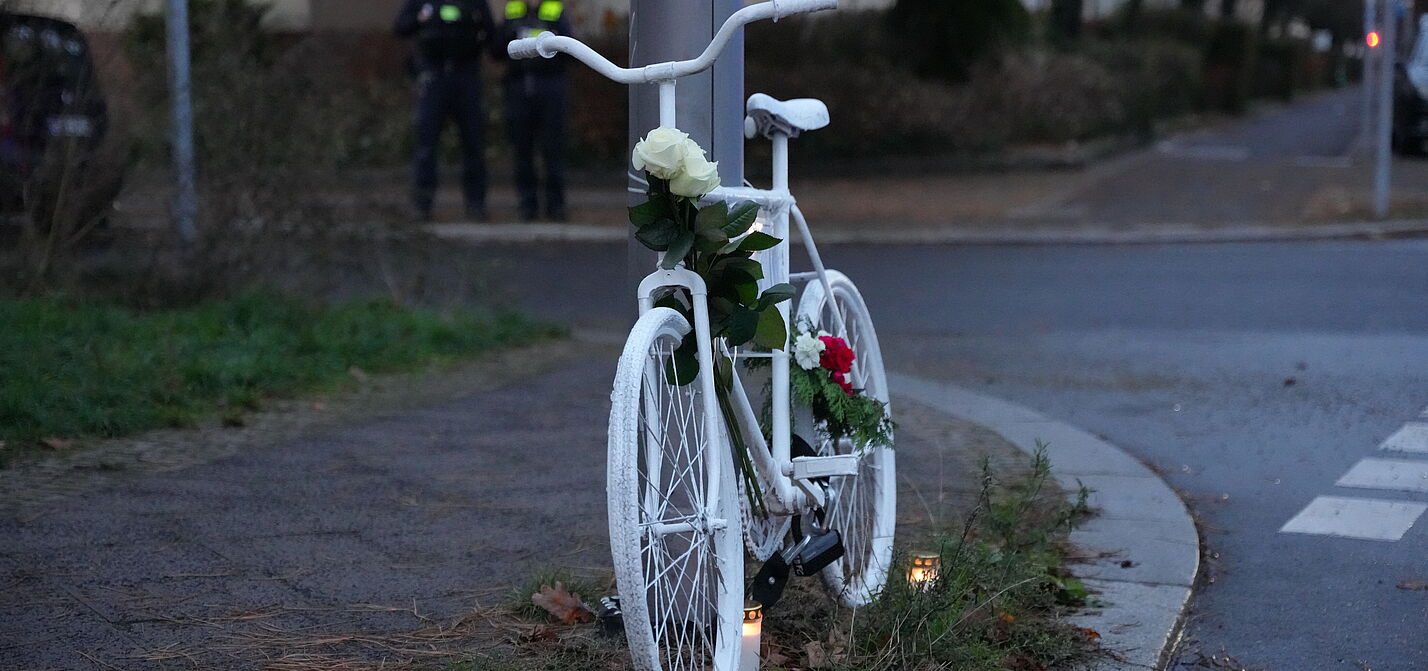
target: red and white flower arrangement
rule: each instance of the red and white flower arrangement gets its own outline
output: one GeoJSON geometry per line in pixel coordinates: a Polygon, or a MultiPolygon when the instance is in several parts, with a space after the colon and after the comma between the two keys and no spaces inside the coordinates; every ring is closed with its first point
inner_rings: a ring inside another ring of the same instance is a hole
{"type": "Polygon", "coordinates": [[[790,377],[792,401],[810,407],[815,420],[831,439],[850,438],[862,449],[870,445],[891,446],[894,427],[884,402],[866,395],[865,390],[854,387],[852,376],[857,356],[845,339],[831,335],[825,331],[806,331],[795,334],[792,351],[797,368],[790,377]]]}

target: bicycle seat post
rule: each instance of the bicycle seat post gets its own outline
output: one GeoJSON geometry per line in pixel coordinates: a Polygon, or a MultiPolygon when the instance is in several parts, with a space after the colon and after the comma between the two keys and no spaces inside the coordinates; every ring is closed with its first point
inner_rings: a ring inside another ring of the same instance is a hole
{"type": "Polygon", "coordinates": [[[781,193],[788,193],[789,189],[788,181],[789,171],[789,138],[787,134],[779,133],[774,135],[771,141],[772,147],[772,190],[781,193]]]}

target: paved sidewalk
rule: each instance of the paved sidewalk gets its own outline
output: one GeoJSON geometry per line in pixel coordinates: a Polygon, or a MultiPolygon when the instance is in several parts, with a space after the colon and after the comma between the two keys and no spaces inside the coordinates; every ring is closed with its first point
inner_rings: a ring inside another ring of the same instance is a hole
{"type": "MultiPolygon", "coordinates": [[[[1097,159],[1000,170],[956,170],[935,159],[898,161],[868,157],[867,166],[883,163],[892,171],[841,177],[819,175],[823,166],[793,150],[791,187],[819,240],[850,242],[1155,242],[1374,236],[1428,233],[1428,159],[1395,158],[1389,226],[1372,221],[1370,157],[1356,149],[1358,91],[1348,89],[1314,94],[1289,105],[1269,106],[1245,117],[1166,137],[1152,145],[1097,159]]],[[[513,197],[503,186],[493,190],[493,222],[483,226],[461,221],[456,192],[443,194],[448,207],[436,231],[447,238],[477,240],[613,239],[626,234],[625,187],[616,164],[613,177],[592,177],[570,194],[573,219],[564,227],[531,228],[510,225],[513,197]]],[[[1079,153],[1069,146],[1060,153],[1079,153]]]]}
{"type": "MultiPolygon", "coordinates": [[[[93,452],[0,472],[0,583],[0,669],[156,669],[341,668],[347,658],[398,666],[405,658],[438,665],[443,647],[472,646],[472,640],[415,640],[399,636],[492,605],[535,567],[554,564],[600,575],[609,569],[604,503],[605,425],[616,350],[610,345],[575,341],[557,352],[530,377],[491,381],[477,367],[438,377],[435,383],[411,380],[409,409],[385,412],[337,399],[324,411],[344,415],[340,423],[293,421],[272,440],[213,446],[214,432],[191,432],[190,459],[171,458],[183,441],[158,440],[153,452],[118,453],[108,468],[96,469],[93,452]],[[40,469],[52,485],[42,497],[12,486],[40,469]],[[66,474],[80,486],[60,486],[66,474]]],[[[979,456],[987,455],[998,472],[1013,473],[1027,462],[1010,444],[985,430],[899,398],[900,534],[953,520],[975,500],[979,456]]],[[[289,408],[289,418],[313,409],[289,408]]]]}

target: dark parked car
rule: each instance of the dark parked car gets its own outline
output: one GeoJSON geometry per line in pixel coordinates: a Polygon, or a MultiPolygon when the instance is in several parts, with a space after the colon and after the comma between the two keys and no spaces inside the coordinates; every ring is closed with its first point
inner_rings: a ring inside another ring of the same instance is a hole
{"type": "Polygon", "coordinates": [[[26,215],[44,231],[53,223],[62,223],[72,231],[104,220],[123,181],[122,163],[107,158],[104,141],[109,124],[107,108],[97,81],[89,43],[76,25],[52,18],[0,11],[0,215],[26,215]]]}
{"type": "Polygon", "coordinates": [[[1406,154],[1421,153],[1428,138],[1428,15],[1420,18],[1418,36],[1408,57],[1395,63],[1392,141],[1394,151],[1406,154]]]}

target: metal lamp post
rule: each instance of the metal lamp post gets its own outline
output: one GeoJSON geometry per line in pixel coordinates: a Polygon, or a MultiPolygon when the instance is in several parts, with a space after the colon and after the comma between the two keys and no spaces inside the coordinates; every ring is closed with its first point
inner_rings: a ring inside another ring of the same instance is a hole
{"type": "MultiPolygon", "coordinates": [[[[678,127],[710,152],[710,160],[717,161],[722,183],[738,185],[743,175],[744,62],[743,57],[743,39],[741,34],[728,45],[711,71],[679,80],[677,110],[678,127]]],[[[699,55],[728,16],[743,7],[742,0],[630,0],[629,66],[693,58],[699,55]]],[[[659,125],[657,86],[631,86],[628,147],[659,125]]],[[[630,235],[628,239],[627,286],[631,291],[653,266],[653,255],[630,235]]],[[[631,205],[644,201],[642,196],[631,193],[631,205]]]]}
{"type": "Polygon", "coordinates": [[[197,211],[195,180],[192,101],[191,92],[189,24],[187,0],[167,0],[166,31],[171,99],[173,164],[176,184],[174,227],[178,238],[185,243],[192,243],[197,237],[195,222],[197,211]]]}

